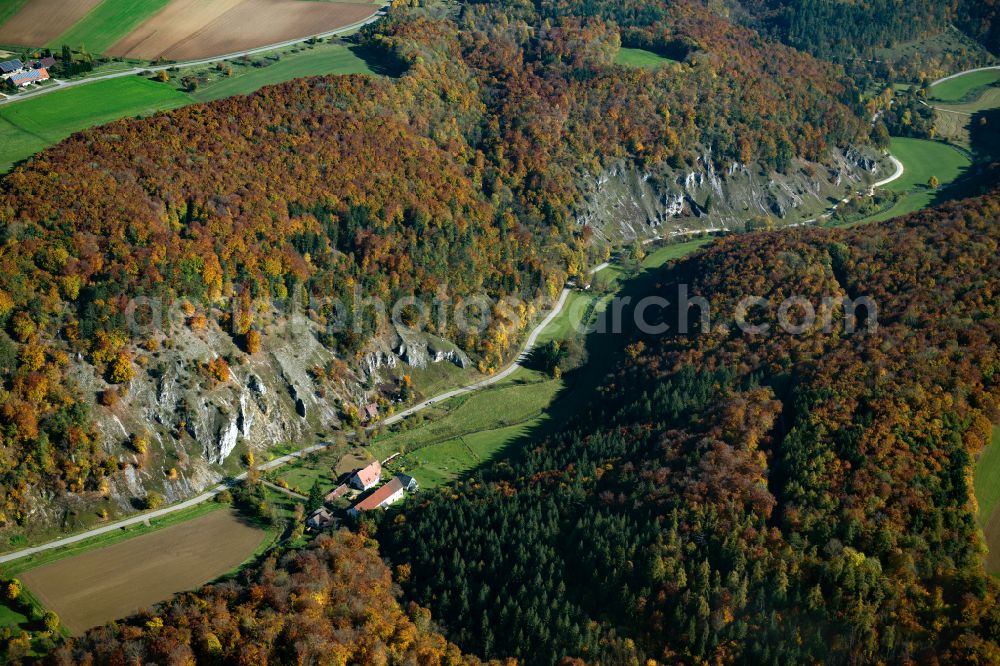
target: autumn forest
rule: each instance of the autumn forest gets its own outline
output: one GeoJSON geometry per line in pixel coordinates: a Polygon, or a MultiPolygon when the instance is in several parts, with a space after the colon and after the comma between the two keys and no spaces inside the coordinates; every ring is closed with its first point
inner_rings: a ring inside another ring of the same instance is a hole
{"type": "MultiPolygon", "coordinates": [[[[578,390],[572,416],[556,428],[528,430],[501,460],[340,528],[283,540],[236,573],[116,622],[52,642],[47,653],[10,650],[8,659],[59,664],[803,664],[807,663],[1000,664],[1000,583],[986,572],[972,474],[1000,419],[1000,196],[996,164],[976,152],[974,169],[923,210],[883,221],[838,228],[821,216],[800,227],[777,229],[769,215],[747,211],[747,233],[718,233],[700,250],[642,273],[628,262],[645,251],[639,239],[624,247],[601,225],[580,223],[589,183],[614,170],[731,173],[741,168],[774,182],[791,173],[813,178],[845,155],[881,155],[893,137],[931,139],[935,112],[918,97],[888,99],[876,51],[953,26],[989,54],[998,48],[995,4],[970,0],[868,3],[745,1],[480,0],[456,3],[401,2],[350,39],[391,64],[399,76],[320,76],[81,131],[13,168],[0,185],[0,536],[26,526],[42,502],[102,497],[129,475],[139,443],[108,440],[94,417],[124,399],[155,343],[129,326],[135,298],[154,299],[185,313],[185,327],[218,331],[246,358],[258,357],[281,312],[301,309],[328,364],[330,385],[354,373],[390,331],[363,308],[348,313],[355,326],[333,327],[332,300],[485,296],[490,302],[517,301],[526,318],[550,309],[566,288],[591,287],[592,269],[606,260],[623,264],[622,294],[678,301],[682,290],[711,304],[711,322],[682,333],[666,313],[667,335],[634,329],[581,337],[575,356],[602,360],[603,376],[567,369],[578,390]],[[786,298],[804,299],[832,324],[825,329],[750,334],[732,325],[747,293],[766,303],[748,316],[767,322],[786,298]],[[877,326],[825,299],[877,303],[877,326]],[[621,65],[623,47],[661,59],[657,68],[621,65]],[[83,365],[108,386],[96,395],[76,382],[83,365]]],[[[483,331],[428,325],[488,378],[519,358],[528,326],[496,309],[483,331]]],[[[866,192],[889,164],[858,159],[856,189],[866,192]]],[[[209,386],[227,380],[229,366],[219,358],[199,369],[209,386]]],[[[352,407],[358,447],[368,437],[352,407]]],[[[257,481],[253,455],[242,459],[257,481]]]]}

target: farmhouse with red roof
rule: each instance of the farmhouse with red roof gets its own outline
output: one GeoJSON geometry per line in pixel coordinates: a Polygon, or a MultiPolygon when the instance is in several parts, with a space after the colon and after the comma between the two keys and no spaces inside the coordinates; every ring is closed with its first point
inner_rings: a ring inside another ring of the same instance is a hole
{"type": "Polygon", "coordinates": [[[349,482],[350,485],[362,491],[370,489],[379,483],[381,476],[381,465],[378,461],[374,461],[367,466],[358,470],[350,477],[349,482]]]}
{"type": "Polygon", "coordinates": [[[369,511],[388,506],[402,498],[405,493],[403,483],[395,477],[388,482],[373,493],[350,509],[348,513],[353,517],[357,517],[362,512],[369,511]]]}

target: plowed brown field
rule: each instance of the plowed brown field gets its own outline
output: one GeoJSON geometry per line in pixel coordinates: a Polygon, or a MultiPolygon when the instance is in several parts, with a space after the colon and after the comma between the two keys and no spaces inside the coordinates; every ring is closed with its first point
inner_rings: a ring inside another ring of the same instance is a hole
{"type": "Polygon", "coordinates": [[[218,510],[197,518],[122,542],[55,562],[24,573],[20,577],[25,586],[49,609],[55,611],[68,629],[77,634],[87,629],[125,616],[169,598],[176,593],[195,588],[237,567],[251,555],[263,541],[265,532],[249,524],[229,510],[218,510]]]}
{"type": "Polygon", "coordinates": [[[308,36],[357,23],[373,15],[379,7],[370,3],[314,2],[299,0],[172,0],[168,5],[110,48],[109,55],[148,59],[190,60],[231,53],[308,36]]]}
{"type": "Polygon", "coordinates": [[[0,43],[33,46],[45,45],[61,35],[99,4],[101,0],[30,0],[19,11],[0,27],[0,43]]]}

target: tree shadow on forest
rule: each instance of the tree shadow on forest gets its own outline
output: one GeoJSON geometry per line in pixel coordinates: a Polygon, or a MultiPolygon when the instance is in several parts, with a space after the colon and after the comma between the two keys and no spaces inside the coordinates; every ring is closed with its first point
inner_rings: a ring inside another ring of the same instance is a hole
{"type": "Polygon", "coordinates": [[[369,68],[376,74],[395,78],[403,74],[407,70],[407,65],[392,53],[386,49],[366,44],[351,43],[348,48],[351,52],[365,62],[369,68]]]}
{"type": "MultiPolygon", "coordinates": [[[[678,286],[688,281],[682,272],[674,268],[676,260],[660,266],[644,269],[622,283],[615,297],[621,305],[617,306],[620,316],[615,316],[615,300],[589,324],[589,332],[583,335],[584,363],[562,375],[565,385],[543,411],[537,422],[525,433],[507,442],[490,461],[458,476],[455,481],[465,481],[471,478],[487,479],[503,476],[527,454],[556,434],[593,422],[595,413],[614,413],[614,407],[634,397],[627,392],[627,387],[605,388],[616,381],[613,373],[621,367],[628,353],[627,346],[642,339],[647,344],[662,335],[673,336],[678,329],[677,308],[672,306],[665,308],[651,307],[641,316],[650,326],[666,325],[668,333],[658,334],[642,334],[636,325],[637,307],[643,298],[654,294],[663,296],[672,304],[681,302],[677,295],[678,286]]],[[[689,316],[690,336],[698,335],[699,314],[694,308],[689,316]]],[[[533,353],[524,365],[529,368],[542,362],[533,353]]]]}

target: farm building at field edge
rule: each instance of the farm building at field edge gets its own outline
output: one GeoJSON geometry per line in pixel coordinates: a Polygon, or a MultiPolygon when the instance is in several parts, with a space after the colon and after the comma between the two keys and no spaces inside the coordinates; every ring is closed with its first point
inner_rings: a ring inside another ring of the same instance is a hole
{"type": "Polygon", "coordinates": [[[336,520],[332,513],[325,508],[319,508],[310,515],[307,520],[307,526],[318,531],[335,524],[336,520]]]}
{"type": "Polygon", "coordinates": [[[404,483],[397,477],[395,477],[366,498],[354,506],[348,511],[349,515],[356,518],[360,513],[386,507],[398,501],[404,496],[405,492],[404,483]]]}
{"type": "Polygon", "coordinates": [[[10,75],[9,79],[15,86],[22,87],[30,84],[48,80],[49,76],[46,69],[42,68],[19,72],[10,75]]]}
{"type": "Polygon", "coordinates": [[[18,59],[12,59],[4,62],[0,62],[0,74],[6,75],[17,72],[24,68],[23,63],[18,59]]]}
{"type": "Polygon", "coordinates": [[[381,465],[378,461],[374,461],[367,466],[356,471],[349,479],[349,484],[358,489],[363,491],[371,488],[378,484],[381,478],[381,465]]]}

